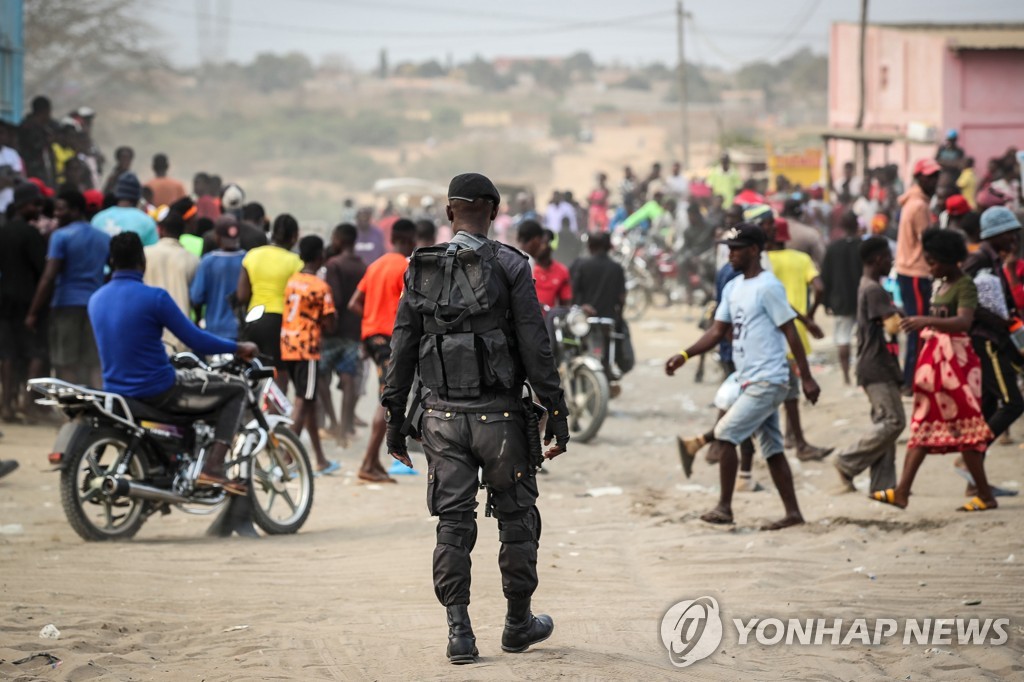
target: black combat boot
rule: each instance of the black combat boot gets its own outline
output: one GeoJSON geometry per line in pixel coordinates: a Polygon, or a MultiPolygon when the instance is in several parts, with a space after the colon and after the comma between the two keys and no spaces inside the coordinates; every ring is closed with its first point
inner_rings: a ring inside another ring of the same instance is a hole
{"type": "Polygon", "coordinates": [[[478,655],[478,651],[468,612],[468,605],[454,605],[447,607],[447,617],[449,628],[449,643],[447,649],[447,657],[452,664],[461,665],[475,662],[478,655]]]}
{"type": "Polygon", "coordinates": [[[532,645],[548,639],[552,633],[554,628],[553,620],[547,615],[534,616],[531,611],[531,598],[508,600],[508,606],[504,630],[502,637],[502,647],[503,651],[514,653],[524,652],[532,645]]]}

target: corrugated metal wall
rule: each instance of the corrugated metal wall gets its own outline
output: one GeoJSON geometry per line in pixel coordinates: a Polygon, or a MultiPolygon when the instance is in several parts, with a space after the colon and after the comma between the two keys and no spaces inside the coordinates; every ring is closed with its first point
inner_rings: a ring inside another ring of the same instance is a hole
{"type": "Polygon", "coordinates": [[[24,54],[23,25],[23,0],[0,0],[0,119],[15,123],[19,123],[24,112],[23,89],[24,54]]]}

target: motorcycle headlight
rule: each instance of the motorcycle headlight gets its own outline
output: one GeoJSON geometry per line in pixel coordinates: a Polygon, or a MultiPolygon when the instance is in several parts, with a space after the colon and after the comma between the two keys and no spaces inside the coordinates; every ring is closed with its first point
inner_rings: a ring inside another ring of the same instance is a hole
{"type": "Polygon", "coordinates": [[[580,338],[584,337],[590,332],[590,324],[587,319],[587,317],[583,310],[578,308],[571,310],[567,317],[566,322],[568,327],[573,336],[580,338]]]}

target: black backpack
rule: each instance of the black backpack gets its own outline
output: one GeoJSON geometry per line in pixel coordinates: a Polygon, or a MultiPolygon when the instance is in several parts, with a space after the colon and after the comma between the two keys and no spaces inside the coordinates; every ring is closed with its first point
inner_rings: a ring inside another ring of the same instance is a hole
{"type": "Polygon", "coordinates": [[[470,399],[479,397],[485,392],[510,391],[521,382],[514,353],[514,338],[505,272],[497,261],[500,245],[479,236],[460,231],[449,243],[416,250],[411,258],[406,280],[406,296],[411,307],[422,316],[424,333],[421,339],[419,353],[419,371],[422,384],[443,399],[470,399]]]}

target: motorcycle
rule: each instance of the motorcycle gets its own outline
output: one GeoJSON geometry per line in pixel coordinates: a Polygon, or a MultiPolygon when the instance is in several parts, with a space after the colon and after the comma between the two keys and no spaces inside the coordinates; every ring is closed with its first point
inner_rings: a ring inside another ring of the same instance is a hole
{"type": "Polygon", "coordinates": [[[569,424],[571,437],[578,442],[587,442],[596,435],[607,415],[612,392],[610,377],[619,378],[614,362],[616,344],[620,336],[614,329],[614,321],[610,318],[588,317],[581,307],[574,306],[563,315],[556,315],[552,320],[556,343],[555,351],[557,364],[570,413],[569,424]]]}
{"type": "Polygon", "coordinates": [[[611,257],[624,268],[626,282],[626,299],[623,308],[623,317],[631,322],[640,319],[652,303],[653,297],[659,286],[655,275],[644,256],[642,237],[638,229],[625,235],[617,234],[613,235],[614,252],[611,257]]]}
{"type": "MultiPolygon", "coordinates": [[[[221,488],[194,485],[213,441],[215,413],[197,416],[167,413],[140,402],[120,395],[50,378],[31,379],[28,386],[44,396],[36,403],[56,407],[70,419],[60,431],[48,461],[60,472],[61,503],[70,526],[86,541],[130,540],[153,513],[169,514],[173,506],[186,513],[206,515],[220,510],[229,497],[221,488]]],[[[280,415],[265,414],[261,407],[266,401],[275,399],[272,393],[274,370],[263,366],[258,359],[248,362],[235,359],[209,366],[192,353],[180,353],[171,358],[175,368],[197,368],[241,379],[247,390],[246,414],[251,418],[237,432],[226,460],[226,471],[238,470],[248,484],[253,520],[267,534],[291,534],[297,532],[308,518],[313,500],[313,474],[307,452],[288,426],[292,420],[280,415]]]]}

